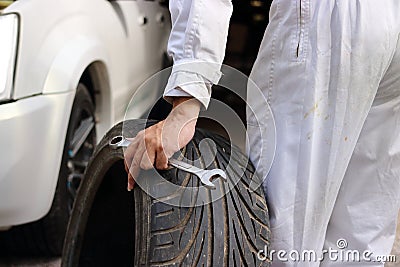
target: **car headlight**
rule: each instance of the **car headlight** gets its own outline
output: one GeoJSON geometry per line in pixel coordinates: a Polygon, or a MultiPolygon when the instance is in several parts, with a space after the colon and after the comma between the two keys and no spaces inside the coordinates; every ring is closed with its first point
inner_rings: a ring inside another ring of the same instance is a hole
{"type": "Polygon", "coordinates": [[[13,86],[13,77],[16,57],[19,22],[18,16],[15,14],[6,14],[0,16],[0,56],[0,101],[10,99],[11,95],[11,91],[13,86]]]}

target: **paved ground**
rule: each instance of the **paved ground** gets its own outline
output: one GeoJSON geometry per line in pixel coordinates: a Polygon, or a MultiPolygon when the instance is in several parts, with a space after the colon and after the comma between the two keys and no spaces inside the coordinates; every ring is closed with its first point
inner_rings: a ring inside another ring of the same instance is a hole
{"type": "Polygon", "coordinates": [[[34,259],[36,260],[28,259],[11,259],[7,260],[0,260],[0,267],[59,267],[62,260],[58,259],[34,259]]]}

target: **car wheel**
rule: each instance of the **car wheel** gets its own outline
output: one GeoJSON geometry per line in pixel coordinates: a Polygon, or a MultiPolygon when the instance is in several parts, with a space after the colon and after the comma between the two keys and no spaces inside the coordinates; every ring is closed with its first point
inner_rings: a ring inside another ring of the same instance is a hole
{"type": "Polygon", "coordinates": [[[88,90],[84,84],[80,83],[77,88],[76,94],[71,113],[65,142],[56,191],[50,211],[45,217],[38,221],[14,227],[8,231],[3,233],[0,239],[3,244],[3,253],[15,255],[52,256],[57,256],[61,255],[66,230],[68,222],[77,190],[83,178],[83,174],[96,143],[95,122],[94,114],[95,108],[88,90]]]}
{"type": "MultiPolygon", "coordinates": [[[[122,123],[109,131],[97,147],[96,151],[89,164],[73,209],[65,240],[62,262],[62,267],[83,266],[259,266],[267,266],[271,265],[262,252],[269,248],[270,234],[267,206],[261,186],[254,191],[250,189],[251,182],[259,182],[252,165],[243,154],[223,137],[198,129],[193,139],[182,151],[185,157],[190,160],[201,159],[196,163],[201,164],[204,155],[211,153],[206,147],[201,149],[200,142],[205,139],[212,139],[216,145],[216,156],[209,167],[225,169],[228,175],[228,182],[224,182],[220,179],[215,180],[217,190],[210,190],[200,186],[199,179],[195,176],[174,168],[158,172],[165,180],[157,184],[145,183],[154,180],[154,171],[141,171],[141,186],[136,185],[132,192],[126,192],[127,176],[124,166],[122,149],[112,149],[108,144],[111,138],[122,133],[122,123]],[[222,196],[214,201],[196,205],[174,205],[148,194],[149,190],[162,191],[163,184],[167,181],[181,188],[164,196],[163,200],[182,199],[185,190],[193,190],[197,201],[201,195],[211,200],[216,194],[222,196]]],[[[141,129],[145,127],[143,121],[133,120],[124,123],[124,136],[133,137],[141,129]]]]}

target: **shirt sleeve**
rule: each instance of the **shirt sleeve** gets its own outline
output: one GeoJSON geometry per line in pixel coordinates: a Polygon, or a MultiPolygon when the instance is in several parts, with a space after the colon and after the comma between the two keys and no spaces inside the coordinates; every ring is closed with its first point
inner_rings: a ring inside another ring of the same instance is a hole
{"type": "Polygon", "coordinates": [[[172,22],[172,27],[168,45],[168,53],[173,59],[174,63],[171,74],[164,92],[164,97],[169,102],[173,96],[191,96],[197,98],[207,109],[211,96],[211,88],[212,84],[217,84],[220,79],[222,74],[220,71],[221,65],[224,58],[230,18],[232,13],[232,4],[231,0],[170,0],[170,10],[172,22]]]}

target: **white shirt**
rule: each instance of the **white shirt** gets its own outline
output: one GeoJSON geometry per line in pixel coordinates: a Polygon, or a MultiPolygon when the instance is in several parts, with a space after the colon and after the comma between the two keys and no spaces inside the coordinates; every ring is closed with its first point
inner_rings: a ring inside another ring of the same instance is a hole
{"type": "Polygon", "coordinates": [[[164,92],[164,96],[167,101],[170,101],[170,97],[186,97],[191,96],[197,98],[207,109],[211,95],[211,88],[212,84],[217,84],[222,74],[220,71],[221,65],[224,58],[230,18],[233,10],[231,0],[171,0],[169,5],[172,23],[172,28],[168,44],[168,53],[173,59],[174,63],[171,75],[164,92]]]}

